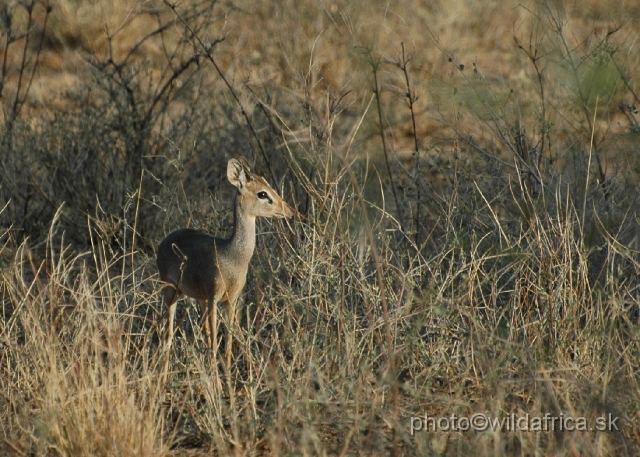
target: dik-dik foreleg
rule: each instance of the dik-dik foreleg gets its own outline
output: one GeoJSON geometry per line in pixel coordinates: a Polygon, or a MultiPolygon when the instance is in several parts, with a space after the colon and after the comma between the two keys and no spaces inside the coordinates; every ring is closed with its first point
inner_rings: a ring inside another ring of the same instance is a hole
{"type": "Polygon", "coordinates": [[[203,312],[201,319],[201,327],[203,331],[205,342],[210,349],[217,352],[218,348],[218,343],[217,334],[218,330],[217,315],[217,301],[214,299],[209,299],[206,303],[202,302],[203,312]]]}

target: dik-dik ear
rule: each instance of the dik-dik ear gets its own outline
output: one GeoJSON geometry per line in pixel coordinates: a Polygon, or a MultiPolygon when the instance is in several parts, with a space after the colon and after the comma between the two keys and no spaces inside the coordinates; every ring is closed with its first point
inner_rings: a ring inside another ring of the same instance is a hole
{"type": "Polygon", "coordinates": [[[228,163],[227,173],[227,177],[230,183],[236,187],[237,187],[241,194],[245,192],[248,182],[253,179],[247,162],[242,156],[237,159],[230,159],[228,163]]]}
{"type": "Polygon", "coordinates": [[[245,172],[252,178],[251,167],[248,162],[244,157],[240,156],[238,156],[236,160],[241,163],[244,167],[245,168],[245,172]]]}

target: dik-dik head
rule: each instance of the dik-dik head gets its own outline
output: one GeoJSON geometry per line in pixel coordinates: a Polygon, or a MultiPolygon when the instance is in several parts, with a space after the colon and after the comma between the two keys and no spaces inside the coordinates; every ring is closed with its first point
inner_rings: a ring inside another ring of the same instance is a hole
{"type": "Polygon", "coordinates": [[[230,159],[228,163],[227,174],[228,181],[237,188],[239,193],[238,198],[241,208],[247,216],[276,217],[280,218],[293,216],[293,210],[263,178],[252,173],[248,164],[244,158],[240,157],[237,159],[230,159]]]}

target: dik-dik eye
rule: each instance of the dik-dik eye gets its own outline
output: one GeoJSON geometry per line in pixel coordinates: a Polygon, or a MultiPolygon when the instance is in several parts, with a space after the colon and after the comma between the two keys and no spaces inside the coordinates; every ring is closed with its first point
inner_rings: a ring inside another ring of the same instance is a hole
{"type": "Polygon", "coordinates": [[[263,191],[259,191],[257,195],[259,199],[267,199],[269,198],[267,192],[263,191]]]}

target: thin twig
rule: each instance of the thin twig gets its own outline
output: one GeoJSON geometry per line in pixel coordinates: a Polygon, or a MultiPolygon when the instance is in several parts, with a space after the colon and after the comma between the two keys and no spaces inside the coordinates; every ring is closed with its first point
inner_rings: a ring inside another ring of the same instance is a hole
{"type": "Polygon", "coordinates": [[[191,35],[201,47],[204,52],[204,54],[214,67],[216,71],[228,89],[234,99],[240,108],[242,114],[245,119],[250,130],[255,138],[267,168],[273,181],[277,181],[268,158],[251,120],[237,94],[234,88],[224,74],[211,54],[211,46],[206,45],[176,9],[176,6],[167,0],[163,2],[172,10],[184,25],[191,35]]]}
{"type": "Polygon", "coordinates": [[[390,181],[390,185],[396,206],[398,216],[401,226],[401,230],[404,231],[404,226],[402,222],[401,210],[399,200],[396,192],[394,179],[389,160],[389,156],[384,127],[382,112],[381,90],[378,78],[378,68],[380,63],[379,59],[374,58],[370,52],[369,56],[374,78],[374,92],[376,99],[377,110],[379,125],[379,131],[382,143],[385,162],[390,181]]]}
{"type": "Polygon", "coordinates": [[[414,141],[415,153],[414,168],[415,170],[413,179],[416,184],[417,193],[416,206],[416,215],[414,221],[416,231],[415,236],[415,243],[419,245],[420,233],[421,209],[421,191],[419,183],[420,174],[419,165],[419,144],[416,121],[415,108],[415,104],[418,98],[411,84],[408,68],[411,59],[406,57],[404,43],[401,43],[402,53],[401,59],[398,63],[399,68],[402,70],[405,78],[407,103],[411,114],[412,126],[412,132],[414,141]]]}

